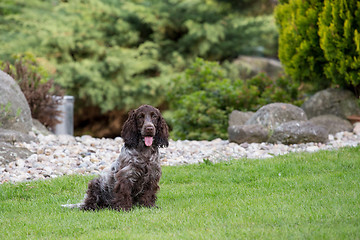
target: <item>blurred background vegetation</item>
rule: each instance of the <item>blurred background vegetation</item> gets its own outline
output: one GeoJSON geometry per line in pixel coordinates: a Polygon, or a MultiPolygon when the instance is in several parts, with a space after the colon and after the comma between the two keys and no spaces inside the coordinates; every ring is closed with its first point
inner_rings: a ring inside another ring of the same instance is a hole
{"type": "MultiPolygon", "coordinates": [[[[176,139],[213,139],[219,137],[226,138],[227,116],[233,110],[256,110],[263,104],[278,101],[300,104],[302,96],[301,89],[311,91],[330,86],[333,82],[350,87],[357,85],[360,64],[350,60],[359,55],[359,45],[351,43],[351,37],[359,42],[360,37],[354,30],[359,28],[359,3],[349,3],[348,14],[339,19],[332,16],[329,1],[309,1],[303,5],[301,0],[283,1],[279,5],[273,0],[84,0],[0,0],[0,61],[15,64],[20,55],[36,59],[36,64],[47,72],[57,85],[76,98],[75,115],[75,134],[88,134],[98,137],[114,137],[119,136],[128,111],[142,104],[151,104],[161,109],[172,129],[172,137],[176,139]],[[240,55],[261,56],[277,59],[279,33],[281,46],[279,54],[288,76],[281,76],[277,79],[272,79],[265,75],[256,76],[250,79],[241,79],[233,61],[240,55]],[[353,74],[344,81],[332,81],[331,76],[338,76],[339,71],[346,75],[346,69],[329,64],[323,69],[323,63],[334,58],[341,62],[344,56],[332,51],[323,51],[327,46],[347,52],[349,44],[355,45],[350,49],[353,53],[346,63],[353,68],[353,74]],[[327,28],[331,28],[333,21],[344,21],[352,15],[347,41],[339,45],[330,41],[327,28]],[[300,49],[304,41],[309,43],[306,52],[300,49]],[[311,87],[304,87],[303,83],[310,83],[311,87]],[[276,6],[276,23],[273,15],[276,6]],[[320,28],[316,23],[322,18],[320,28]],[[326,13],[320,14],[326,5],[326,13]],[[328,39],[322,41],[319,35],[328,39]]],[[[344,3],[336,1],[339,6],[344,3]]]]}

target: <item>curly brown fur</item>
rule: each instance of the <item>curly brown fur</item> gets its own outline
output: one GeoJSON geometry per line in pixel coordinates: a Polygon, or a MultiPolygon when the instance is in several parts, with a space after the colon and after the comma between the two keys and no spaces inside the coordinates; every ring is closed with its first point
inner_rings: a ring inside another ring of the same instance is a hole
{"type": "Polygon", "coordinates": [[[128,118],[123,127],[122,134],[125,143],[117,160],[113,164],[110,171],[103,174],[98,178],[93,180],[89,183],[87,192],[83,203],[79,204],[62,205],[65,207],[78,207],[84,210],[95,210],[105,208],[109,208],[126,211],[130,210],[133,206],[138,205],[146,207],[155,207],[156,194],[159,189],[159,182],[161,175],[161,171],[158,147],[168,147],[168,127],[159,110],[149,105],[141,105],[138,109],[131,111],[128,118]]]}

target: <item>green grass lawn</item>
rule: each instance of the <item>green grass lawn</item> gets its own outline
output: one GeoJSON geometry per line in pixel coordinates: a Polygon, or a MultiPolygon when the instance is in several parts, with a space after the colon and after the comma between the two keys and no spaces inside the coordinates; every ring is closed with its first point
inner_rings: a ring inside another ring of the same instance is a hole
{"type": "Polygon", "coordinates": [[[78,202],[83,198],[88,182],[92,177],[71,176],[50,180],[16,184],[0,184],[0,239],[360,239],[360,147],[343,149],[338,151],[324,151],[312,154],[293,154],[262,160],[242,159],[235,161],[213,164],[207,162],[202,164],[172,167],[164,167],[157,204],[159,209],[136,208],[126,213],[109,210],[90,212],[60,208],[61,204],[78,202]]]}

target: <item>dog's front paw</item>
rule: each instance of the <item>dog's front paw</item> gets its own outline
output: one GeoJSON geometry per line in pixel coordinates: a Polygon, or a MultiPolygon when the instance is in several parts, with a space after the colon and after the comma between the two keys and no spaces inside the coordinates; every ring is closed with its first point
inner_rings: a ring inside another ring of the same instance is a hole
{"type": "Polygon", "coordinates": [[[117,211],[128,212],[133,208],[130,206],[120,206],[113,208],[117,211]]]}

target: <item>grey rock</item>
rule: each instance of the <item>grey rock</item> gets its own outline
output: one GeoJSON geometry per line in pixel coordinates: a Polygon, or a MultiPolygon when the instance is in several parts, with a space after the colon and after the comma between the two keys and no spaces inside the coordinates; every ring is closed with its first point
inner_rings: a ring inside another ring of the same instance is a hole
{"type": "Polygon", "coordinates": [[[360,122],[356,122],[354,125],[354,127],[353,131],[356,135],[360,135],[360,122]]]}
{"type": "Polygon", "coordinates": [[[0,70],[0,119],[1,127],[7,129],[19,131],[24,133],[28,133],[32,127],[32,123],[31,112],[26,99],[20,88],[13,78],[4,72],[0,70]],[[7,110],[4,109],[7,107],[7,110]]]}
{"type": "Polygon", "coordinates": [[[291,121],[282,124],[274,129],[273,133],[270,138],[269,142],[273,143],[294,144],[314,142],[326,143],[328,140],[328,135],[329,135],[327,130],[321,126],[316,125],[309,121],[291,121]]]}
{"type": "Polygon", "coordinates": [[[315,124],[315,125],[319,125],[325,128],[326,128],[330,135],[331,134],[336,134],[336,133],[345,131],[352,132],[353,130],[353,126],[349,121],[334,115],[329,114],[327,115],[323,115],[315,117],[309,120],[311,122],[315,124]]]}
{"type": "Polygon", "coordinates": [[[4,142],[0,142],[0,165],[3,165],[8,164],[11,162],[13,162],[19,159],[25,159],[34,153],[25,148],[17,147],[9,143],[4,142]]]}
{"type": "Polygon", "coordinates": [[[309,119],[317,116],[329,114],[335,115],[342,118],[346,119],[347,116],[356,115],[360,115],[360,108],[357,100],[353,93],[347,90],[337,89],[327,89],[318,92],[303,104],[301,107],[306,113],[309,119]]]}
{"type": "Polygon", "coordinates": [[[52,134],[54,134],[48,130],[41,122],[36,119],[32,119],[33,124],[32,129],[32,131],[38,135],[39,134],[45,135],[46,136],[52,134]]]}
{"type": "Polygon", "coordinates": [[[14,161],[18,159],[25,159],[33,153],[31,152],[25,148],[14,146],[15,143],[26,142],[30,143],[32,141],[36,141],[36,138],[33,137],[28,134],[12,130],[4,129],[0,128],[0,164],[7,164],[14,161]]]}
{"type": "Polygon", "coordinates": [[[253,77],[259,74],[260,73],[264,73],[271,78],[274,79],[284,74],[284,71],[280,61],[273,59],[265,58],[261,57],[247,56],[239,56],[233,63],[234,65],[238,67],[240,78],[245,80],[253,77]]]}
{"type": "Polygon", "coordinates": [[[248,143],[257,143],[266,142],[268,139],[268,130],[262,126],[260,125],[232,125],[234,126],[229,126],[228,130],[229,140],[231,142],[235,142],[239,144],[247,142],[248,143]]]}
{"type": "Polygon", "coordinates": [[[228,122],[229,126],[238,125],[244,125],[247,120],[255,113],[251,112],[243,112],[236,110],[233,110],[229,116],[229,120],[228,122]]]}
{"type": "Polygon", "coordinates": [[[27,134],[20,132],[17,131],[0,128],[0,141],[5,142],[11,143],[20,142],[27,142],[34,141],[37,139],[27,134]]]}
{"type": "Polygon", "coordinates": [[[294,120],[303,121],[307,120],[307,117],[304,111],[300,108],[291,104],[281,103],[273,103],[264,106],[257,111],[244,125],[260,125],[264,126],[269,129],[273,129],[279,126],[280,124],[294,120]]]}

